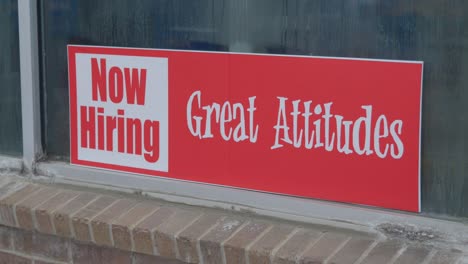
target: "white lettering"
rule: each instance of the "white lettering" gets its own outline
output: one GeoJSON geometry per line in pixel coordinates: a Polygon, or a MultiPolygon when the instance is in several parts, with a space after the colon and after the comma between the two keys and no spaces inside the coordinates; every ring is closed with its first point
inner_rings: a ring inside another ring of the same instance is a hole
{"type": "Polygon", "coordinates": [[[279,109],[278,113],[277,124],[273,127],[276,131],[275,138],[275,144],[270,148],[272,149],[276,149],[282,147],[283,147],[283,145],[279,143],[280,132],[282,129],[283,133],[283,137],[281,140],[287,143],[292,144],[292,142],[288,134],[289,128],[287,124],[286,113],[286,105],[285,103],[288,99],[284,97],[277,97],[279,100],[279,109]]]}
{"type": "Polygon", "coordinates": [[[398,150],[398,153],[395,153],[393,143],[391,146],[391,153],[392,157],[396,159],[400,159],[403,155],[404,151],[404,146],[399,136],[400,135],[402,134],[402,128],[403,124],[402,120],[396,120],[391,124],[390,129],[390,133],[393,139],[394,140],[398,150]],[[397,132],[395,128],[397,125],[397,129],[398,131],[397,132]]]}

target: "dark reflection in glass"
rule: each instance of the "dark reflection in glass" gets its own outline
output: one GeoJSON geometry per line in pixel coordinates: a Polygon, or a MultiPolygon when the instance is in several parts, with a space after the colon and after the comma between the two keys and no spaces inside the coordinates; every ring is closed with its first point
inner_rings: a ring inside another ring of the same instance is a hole
{"type": "Polygon", "coordinates": [[[1,93],[0,98],[0,155],[5,155],[20,156],[22,152],[22,136],[21,113],[21,99],[19,55],[18,20],[17,5],[17,0],[0,0],[0,89],[1,93]]]}
{"type": "Polygon", "coordinates": [[[467,0],[396,0],[392,1],[360,0],[201,0],[194,1],[180,0],[100,0],[50,0],[42,2],[42,15],[44,32],[45,102],[47,114],[46,139],[48,154],[64,160],[68,158],[68,103],[66,53],[66,44],[75,44],[225,51],[354,57],[424,61],[424,81],[422,145],[422,175],[423,211],[456,216],[468,216],[468,123],[466,118],[468,111],[468,32],[467,0]]]}

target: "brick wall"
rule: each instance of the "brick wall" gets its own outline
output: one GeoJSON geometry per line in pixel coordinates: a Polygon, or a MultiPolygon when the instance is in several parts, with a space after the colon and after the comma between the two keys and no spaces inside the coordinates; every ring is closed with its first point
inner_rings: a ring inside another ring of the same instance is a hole
{"type": "Polygon", "coordinates": [[[24,263],[25,264],[61,264],[65,263],[84,264],[102,264],[106,263],[127,264],[147,264],[151,263],[178,264],[183,262],[133,252],[98,246],[77,241],[72,239],[38,233],[39,232],[25,231],[20,229],[0,226],[0,264],[24,263]]]}
{"type": "Polygon", "coordinates": [[[269,263],[289,264],[296,263],[353,263],[358,260],[364,263],[449,263],[459,258],[461,254],[440,250],[426,244],[392,240],[373,234],[322,226],[306,226],[295,223],[287,223],[235,214],[198,207],[194,208],[136,197],[123,196],[117,193],[107,193],[85,190],[77,191],[54,185],[35,184],[22,181],[0,181],[0,263],[72,263],[76,264],[109,263],[115,264],[174,263],[235,264],[248,263],[252,264],[269,263]]]}

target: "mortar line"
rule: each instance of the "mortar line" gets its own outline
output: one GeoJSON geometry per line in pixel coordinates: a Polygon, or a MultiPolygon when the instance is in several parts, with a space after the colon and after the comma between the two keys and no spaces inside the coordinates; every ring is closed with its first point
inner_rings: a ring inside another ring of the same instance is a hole
{"type": "Polygon", "coordinates": [[[209,228],[202,234],[197,238],[196,242],[197,252],[199,256],[199,264],[204,264],[204,262],[203,255],[202,255],[200,242],[202,238],[215,228],[225,219],[226,219],[226,216],[224,216],[220,218],[214,225],[209,228]]]}
{"type": "Polygon", "coordinates": [[[394,255],[388,263],[389,264],[394,264],[397,259],[405,252],[408,247],[405,245],[403,245],[394,255]]]}
{"type": "Polygon", "coordinates": [[[113,219],[107,224],[109,232],[110,240],[112,246],[115,246],[113,235],[112,229],[112,225],[118,220],[122,217],[127,214],[140,203],[138,202],[137,202],[131,206],[128,210],[120,215],[115,219],[113,219]]]}
{"type": "Polygon", "coordinates": [[[326,234],[325,232],[321,232],[319,236],[315,239],[309,242],[305,248],[299,253],[295,262],[298,263],[299,263],[299,261],[307,251],[314,247],[322,238],[326,234]]]}
{"type": "Polygon", "coordinates": [[[80,211],[92,203],[99,199],[102,195],[97,195],[96,197],[87,203],[83,206],[76,210],[67,217],[69,217],[68,222],[69,222],[70,232],[72,237],[76,237],[75,231],[73,225],[73,219],[74,215],[75,215],[80,211]]]}
{"type": "Polygon", "coordinates": [[[344,248],[347,243],[353,238],[351,237],[349,237],[339,245],[324,261],[325,264],[327,264],[340,250],[344,248]]]}
{"type": "Polygon", "coordinates": [[[376,240],[361,254],[361,256],[353,263],[356,264],[361,264],[364,259],[368,257],[369,253],[382,241],[376,240]]]}
{"type": "Polygon", "coordinates": [[[227,264],[226,256],[225,255],[224,244],[238,233],[246,226],[251,222],[249,221],[247,221],[244,223],[236,230],[227,238],[220,243],[221,255],[223,264],[227,264]]]}
{"type": "Polygon", "coordinates": [[[16,213],[16,205],[19,204],[27,199],[37,193],[43,189],[44,188],[40,187],[38,189],[27,195],[20,200],[15,203],[16,204],[11,205],[13,217],[14,222],[15,226],[15,227],[19,227],[19,224],[16,213]]]}
{"type": "Polygon", "coordinates": [[[88,219],[88,221],[87,223],[90,235],[91,240],[93,243],[97,243],[95,241],[93,229],[91,224],[94,219],[95,218],[100,214],[104,212],[115,204],[119,201],[121,200],[119,199],[118,199],[112,203],[103,209],[102,208],[101,212],[88,219]]]}
{"type": "Polygon", "coordinates": [[[274,263],[274,258],[278,250],[286,244],[295,234],[299,232],[300,228],[294,228],[288,236],[276,246],[273,249],[270,253],[270,262],[273,263],[274,263]]]}
{"type": "Polygon", "coordinates": [[[421,264],[429,264],[429,263],[435,255],[437,252],[437,250],[436,249],[432,249],[428,254],[421,264]]]}
{"type": "Polygon", "coordinates": [[[56,233],[55,221],[53,221],[54,216],[56,212],[64,207],[69,203],[77,198],[80,194],[81,193],[75,193],[77,194],[73,196],[67,201],[63,204],[54,209],[48,215],[49,220],[51,223],[52,228],[53,232],[53,234],[57,234],[56,233]]]}
{"type": "MultiPolygon", "coordinates": [[[[162,208],[158,204],[157,208],[156,208],[136,222],[129,226],[128,227],[129,232],[130,236],[131,247],[132,251],[135,251],[135,245],[133,236],[133,232],[134,228],[144,221],[147,218],[162,208]]],[[[150,236],[153,244],[153,241],[154,243],[152,236],[153,238],[152,232],[150,232],[150,236]]],[[[125,214],[125,215],[129,213],[130,211],[125,214]]],[[[154,247],[153,249],[153,254],[154,252],[154,247]]]]}
{"type": "Polygon", "coordinates": [[[177,241],[180,234],[184,231],[190,226],[200,219],[201,217],[205,215],[206,214],[202,212],[185,226],[174,234],[174,240],[173,238],[174,248],[175,254],[177,259],[179,259],[181,258],[180,253],[178,246],[178,242],[177,241]]]}
{"type": "Polygon", "coordinates": [[[44,201],[41,203],[32,208],[30,208],[32,218],[33,228],[34,229],[39,230],[38,224],[37,222],[36,211],[38,207],[42,205],[51,200],[63,192],[60,189],[57,193],[45,201],[44,201]]]}
{"type": "MultiPolygon", "coordinates": [[[[156,233],[155,233],[158,227],[165,223],[163,220],[162,222],[157,225],[151,230],[150,231],[151,239],[153,247],[153,254],[158,255],[160,255],[158,247],[157,248],[155,237],[156,233]]],[[[170,219],[176,215],[176,212],[174,211],[170,213],[170,215],[166,220],[166,221],[170,221],[170,219]]]]}
{"type": "Polygon", "coordinates": [[[246,246],[244,251],[245,255],[245,260],[246,264],[250,264],[249,252],[252,246],[256,243],[262,238],[275,227],[271,223],[269,227],[268,227],[252,241],[246,246]]]}

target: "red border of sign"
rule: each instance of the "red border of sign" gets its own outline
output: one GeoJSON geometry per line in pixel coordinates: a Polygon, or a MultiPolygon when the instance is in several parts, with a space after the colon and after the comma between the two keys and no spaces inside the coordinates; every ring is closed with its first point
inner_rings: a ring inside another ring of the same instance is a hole
{"type": "MultiPolygon", "coordinates": [[[[163,51],[180,52],[212,53],[231,54],[238,54],[256,56],[292,57],[349,60],[372,61],[421,64],[422,68],[421,77],[420,104],[419,137],[418,178],[418,195],[419,199],[417,212],[421,212],[421,141],[422,119],[423,74],[424,65],[424,61],[409,61],[344,57],[333,57],[311,56],[272,54],[246,53],[185,50],[157,49],[116,47],[102,46],[74,45],[67,45],[69,86],[70,124],[70,164],[97,169],[105,169],[117,172],[126,172],[143,176],[160,177],[167,179],[216,186],[267,193],[283,195],[308,199],[321,200],[319,199],[306,197],[289,194],[271,192],[218,184],[178,179],[169,177],[169,167],[167,172],[104,163],[81,160],[77,158],[78,154],[77,137],[77,99],[76,76],[76,59],[75,55],[78,53],[114,55],[150,57],[157,57],[159,52],[163,51]]],[[[363,206],[382,208],[377,206],[365,205],[363,206]]],[[[341,204],[347,202],[337,202],[341,204]]]]}
{"type": "Polygon", "coordinates": [[[160,176],[168,176],[169,173],[160,171],[144,169],[132,167],[82,160],[78,160],[77,131],[76,133],[77,127],[76,128],[77,120],[77,100],[76,77],[76,67],[75,54],[78,53],[97,54],[116,55],[123,55],[123,54],[132,56],[155,57],[155,54],[149,50],[145,50],[121,48],[98,47],[80,46],[68,45],[69,71],[70,102],[70,140],[71,138],[70,147],[70,162],[75,165],[82,165],[88,167],[97,167],[117,171],[124,171],[137,174],[160,176]],[[130,50],[135,52],[130,53],[128,51],[130,50]]]}

